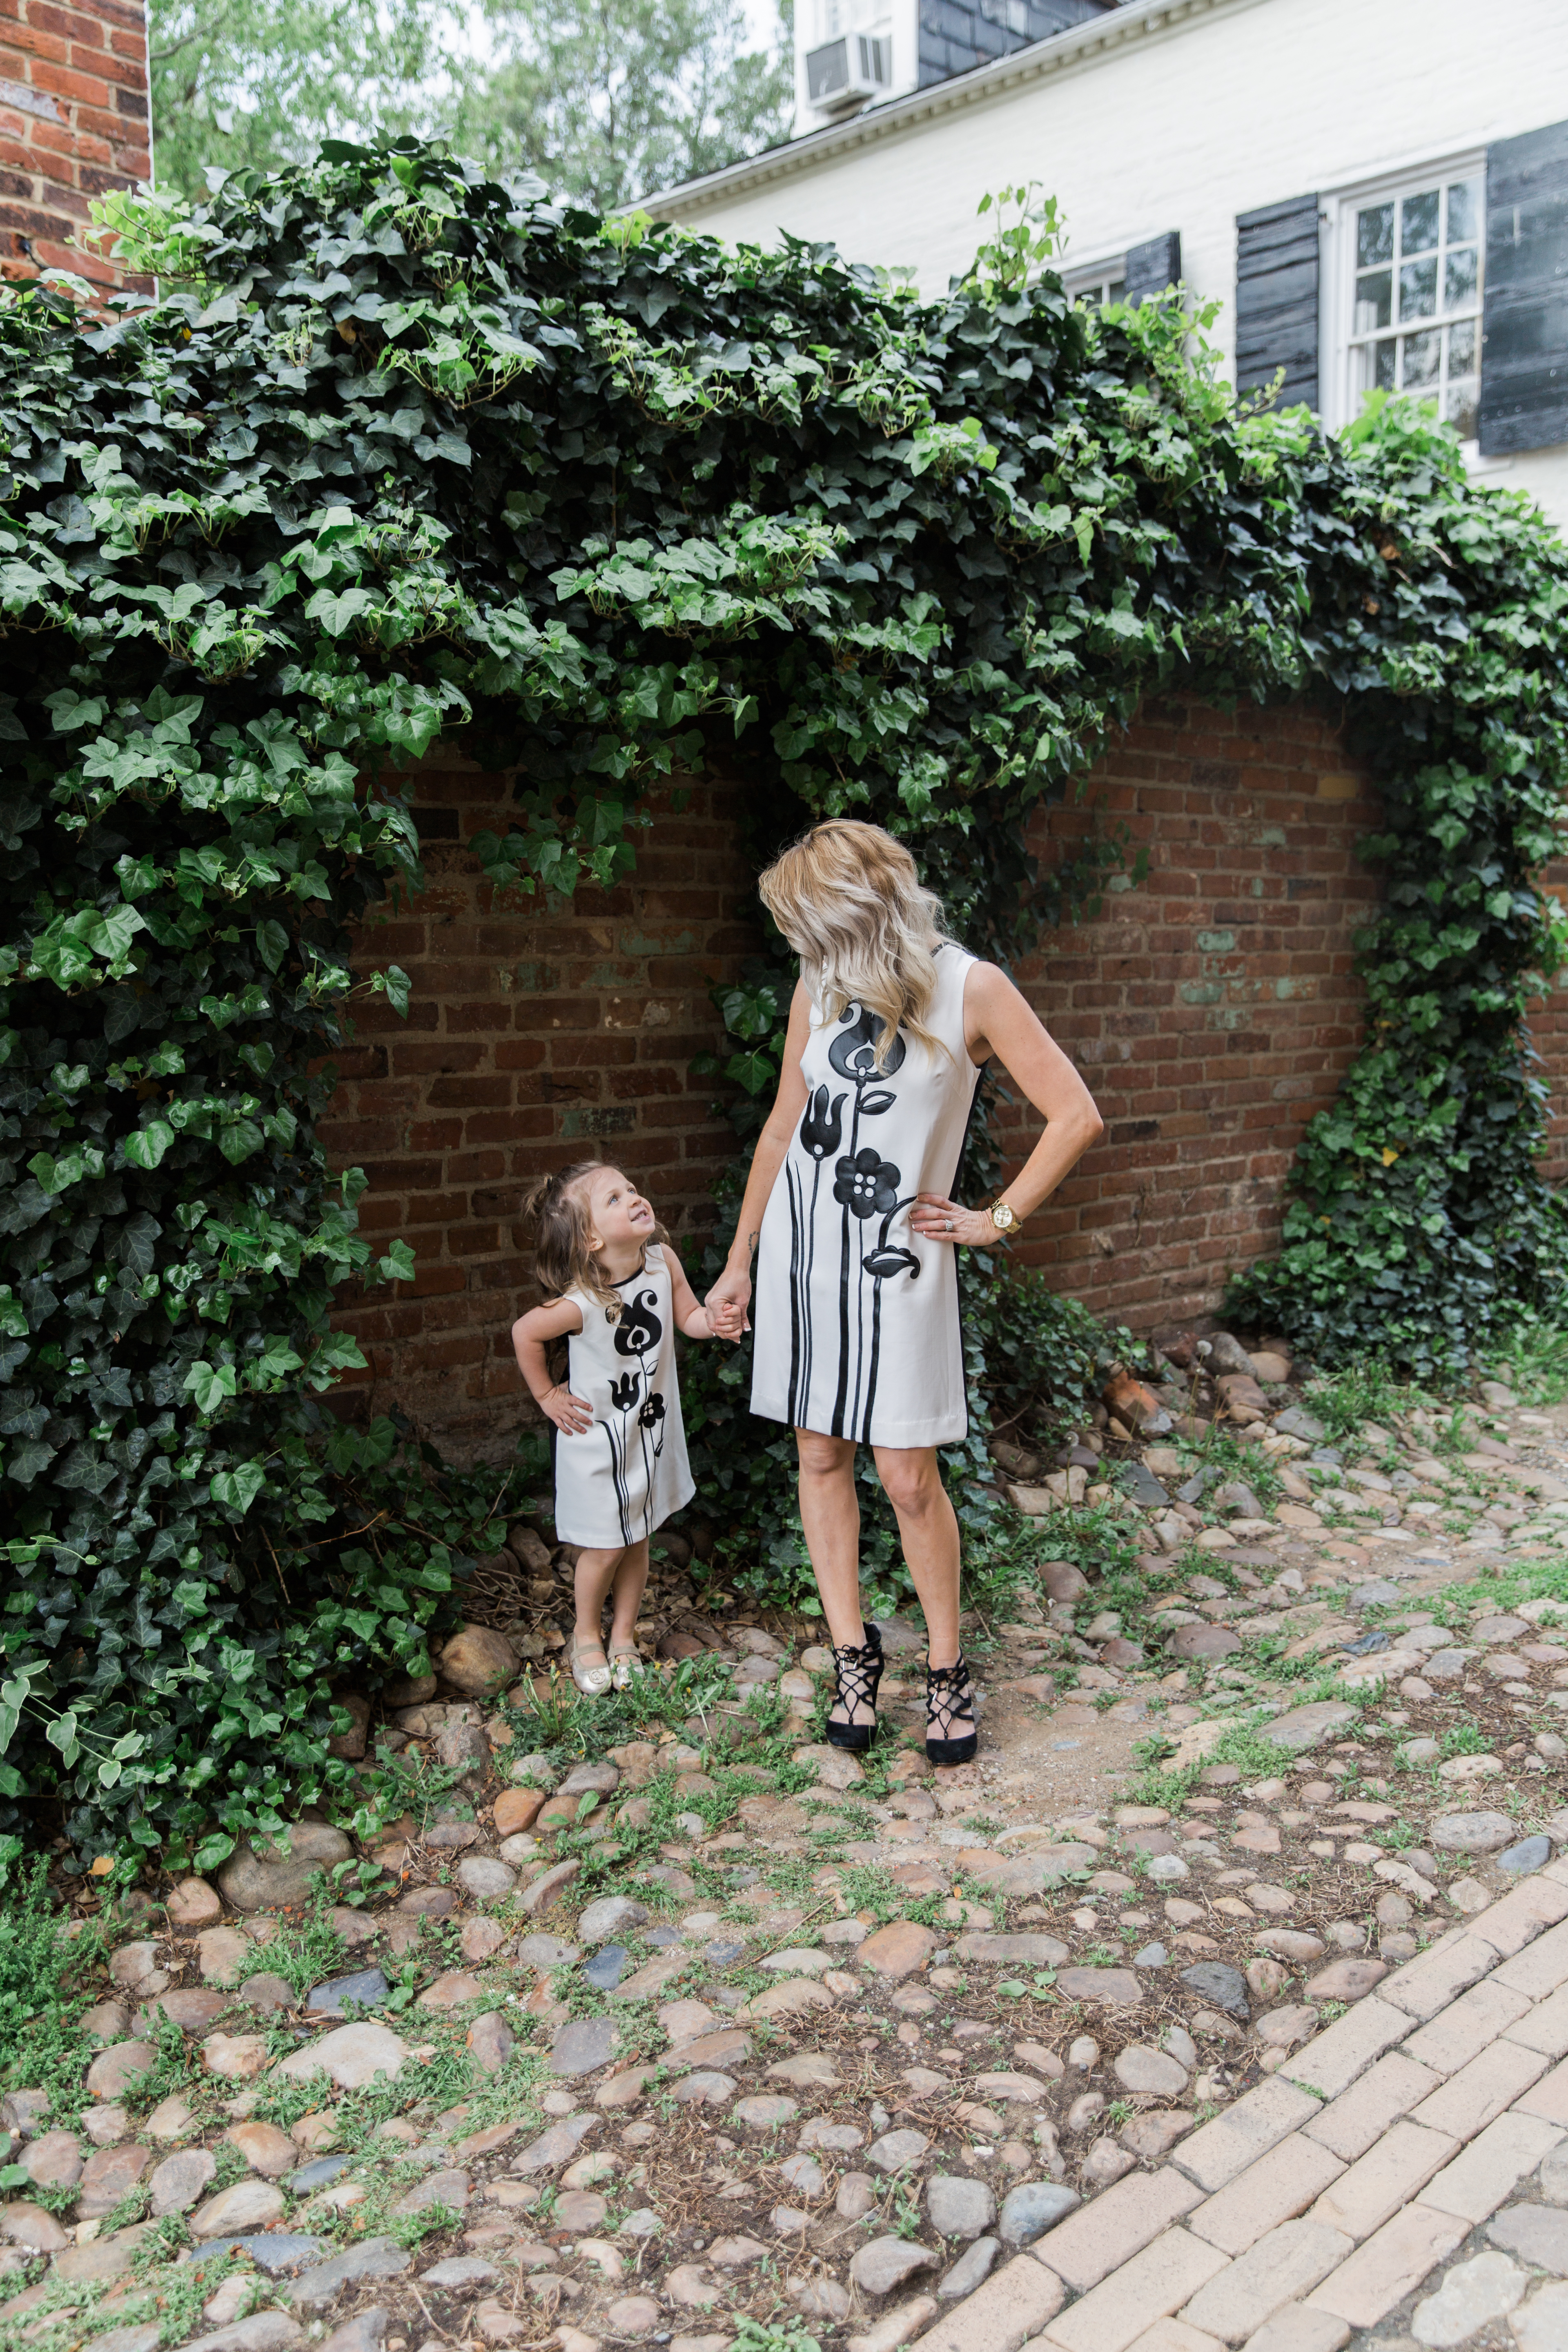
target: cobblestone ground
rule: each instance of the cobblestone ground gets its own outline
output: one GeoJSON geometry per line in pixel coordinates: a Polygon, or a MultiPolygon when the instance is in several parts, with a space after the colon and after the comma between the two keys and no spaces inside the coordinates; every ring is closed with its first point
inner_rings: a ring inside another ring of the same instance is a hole
{"type": "Polygon", "coordinates": [[[4,2103],[13,2144],[0,2223],[2,2338],[45,2350],[259,2352],[324,2338],[336,2352],[428,2352],[450,2345],[783,2352],[807,2334],[835,2352],[1331,2352],[1353,2340],[1568,2352],[1568,1932],[1561,1707],[1568,1699],[1568,1410],[1531,1411],[1496,1388],[1465,1416],[1392,1416],[1338,1447],[1265,1360],[1122,1409],[1155,1424],[1140,1442],[1090,1431],[1060,1461],[1009,1458],[1029,1572],[966,1623],[984,1691],[980,1761],[932,1775],[921,1753],[918,1635],[890,1620],[884,1738],[862,1763],[819,1745],[823,1654],[809,1624],[758,1613],[668,1561],[646,1627],[667,1662],[610,1708],[568,1703],[548,1674],[563,1569],[531,1526],[513,1530],[519,1605],[506,1633],[472,1627],[370,1735],[361,1836],[304,1820],[287,1855],[242,1847],[209,1879],[165,1879],[95,1918],[91,1883],[58,1879],[87,1966],[61,2043],[4,2103]]]}

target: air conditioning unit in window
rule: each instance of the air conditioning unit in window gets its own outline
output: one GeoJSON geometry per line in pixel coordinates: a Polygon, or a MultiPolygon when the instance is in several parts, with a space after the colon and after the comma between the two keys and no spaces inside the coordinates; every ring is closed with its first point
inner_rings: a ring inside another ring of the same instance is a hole
{"type": "Polygon", "coordinates": [[[890,38],[852,33],[825,44],[807,53],[805,60],[809,100],[813,107],[834,110],[885,94],[890,88],[892,76],[890,38]]]}

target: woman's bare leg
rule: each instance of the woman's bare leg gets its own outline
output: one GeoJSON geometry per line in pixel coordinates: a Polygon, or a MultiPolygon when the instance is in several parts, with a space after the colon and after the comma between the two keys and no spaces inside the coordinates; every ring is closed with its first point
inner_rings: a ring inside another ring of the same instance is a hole
{"type": "Polygon", "coordinates": [[[806,1545],[831,1640],[836,1647],[861,1647],[866,1639],[859,1598],[858,1539],[860,1517],[854,1476],[855,1442],[797,1429],[795,1433],[799,1460],[799,1500],[806,1545]]]}
{"type": "Polygon", "coordinates": [[[904,1555],[926,1620],[930,1664],[940,1667],[953,1664],[960,1654],[960,1536],[954,1510],[942,1481],[935,1448],[899,1449],[879,1446],[873,1449],[879,1475],[896,1515],[904,1555]]]}

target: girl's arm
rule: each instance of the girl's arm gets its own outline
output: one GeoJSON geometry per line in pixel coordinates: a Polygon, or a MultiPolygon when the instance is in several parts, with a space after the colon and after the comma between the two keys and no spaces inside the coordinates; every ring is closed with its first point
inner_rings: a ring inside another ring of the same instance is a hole
{"type": "Polygon", "coordinates": [[[697,1300],[673,1246],[667,1243],[662,1245],[665,1262],[671,1277],[672,1304],[678,1328],[686,1336],[699,1339],[718,1337],[739,1338],[742,1326],[733,1309],[728,1310],[723,1320],[733,1323],[734,1328],[724,1328],[720,1315],[697,1300]]]}
{"type": "MultiPolygon", "coordinates": [[[[972,1059],[979,1064],[994,1055],[1047,1123],[1043,1135],[1022,1169],[1002,1194],[1021,1222],[1044,1202],[1103,1130],[1103,1121],[1085,1084],[1013,982],[994,965],[977,962],[968,972],[964,996],[965,1042],[972,1059]]],[[[968,1210],[941,1195],[922,1193],[910,1217],[910,1228],[929,1239],[970,1246],[995,1244],[999,1237],[987,1210],[968,1210]]]]}
{"type": "Polygon", "coordinates": [[[750,1325],[745,1314],[752,1292],[750,1266],[759,1236],[763,1215],[793,1136],[806,1108],[808,1092],[801,1065],[810,1031],[810,998],[803,983],[797,983],[792,1002],[776,1098],[755,1146],[735,1235],[724,1272],[708,1294],[708,1305],[723,1337],[739,1337],[750,1325]],[[738,1328],[725,1328],[738,1317],[738,1328]]]}
{"type": "Polygon", "coordinates": [[[581,1308],[571,1299],[558,1299],[527,1312],[513,1324],[511,1335],[519,1367],[533,1398],[542,1412],[563,1435],[581,1434],[593,1426],[593,1413],[588,1404],[572,1392],[566,1383],[552,1382],[546,1355],[547,1343],[584,1328],[581,1308]]]}

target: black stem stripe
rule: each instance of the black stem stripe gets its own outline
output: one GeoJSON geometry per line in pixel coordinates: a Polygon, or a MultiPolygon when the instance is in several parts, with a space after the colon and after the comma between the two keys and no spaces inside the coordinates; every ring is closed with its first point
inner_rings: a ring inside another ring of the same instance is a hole
{"type": "Polygon", "coordinates": [[[790,1426],[795,1423],[801,1359],[801,1316],[800,1273],[803,1238],[801,1234],[796,1177],[792,1162],[786,1160],[785,1174],[791,1228],[790,1264],[790,1306],[791,1351],[787,1402],[787,1416],[790,1426]]]}

